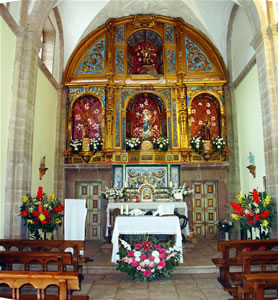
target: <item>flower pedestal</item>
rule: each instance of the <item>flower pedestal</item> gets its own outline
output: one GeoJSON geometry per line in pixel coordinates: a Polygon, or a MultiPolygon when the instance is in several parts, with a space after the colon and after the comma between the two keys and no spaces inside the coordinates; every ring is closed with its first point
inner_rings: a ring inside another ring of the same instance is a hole
{"type": "Polygon", "coordinates": [[[225,241],[229,241],[229,232],[225,232],[225,241]]]}

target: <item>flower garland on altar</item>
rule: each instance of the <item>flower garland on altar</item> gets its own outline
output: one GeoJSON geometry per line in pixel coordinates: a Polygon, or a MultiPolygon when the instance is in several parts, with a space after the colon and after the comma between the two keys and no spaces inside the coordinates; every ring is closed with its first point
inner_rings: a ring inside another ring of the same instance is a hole
{"type": "Polygon", "coordinates": [[[150,281],[153,279],[160,277],[164,277],[168,278],[171,277],[175,267],[179,265],[180,253],[175,247],[171,246],[171,241],[162,244],[155,240],[149,240],[149,238],[143,238],[143,241],[133,241],[128,243],[127,241],[120,239],[121,245],[119,249],[120,260],[117,261],[117,271],[125,272],[134,279],[137,279],[141,281],[150,281]]]}
{"type": "Polygon", "coordinates": [[[247,195],[242,192],[236,196],[239,203],[231,202],[231,205],[234,209],[231,215],[232,219],[240,222],[240,228],[243,230],[249,230],[252,236],[252,228],[257,228],[260,233],[260,238],[269,238],[271,226],[272,226],[272,218],[275,212],[274,209],[274,205],[271,201],[271,196],[264,192],[259,192],[255,189],[253,189],[253,192],[249,192],[247,195]]]}
{"type": "Polygon", "coordinates": [[[54,194],[50,194],[49,197],[43,192],[43,188],[39,187],[36,197],[33,197],[27,194],[22,197],[22,204],[20,208],[20,216],[25,220],[24,226],[27,226],[34,240],[40,238],[39,229],[44,233],[48,232],[52,232],[62,226],[62,219],[63,215],[62,212],[64,208],[59,201],[55,198],[54,194]]]}

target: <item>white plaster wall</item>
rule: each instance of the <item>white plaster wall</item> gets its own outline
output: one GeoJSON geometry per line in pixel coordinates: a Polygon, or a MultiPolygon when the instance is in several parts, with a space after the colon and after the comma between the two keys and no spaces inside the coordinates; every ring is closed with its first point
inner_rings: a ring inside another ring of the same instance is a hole
{"type": "Polygon", "coordinates": [[[250,60],[255,53],[254,49],[250,45],[251,41],[253,40],[253,36],[249,22],[247,17],[243,10],[239,7],[236,14],[233,25],[231,39],[232,75],[232,81],[234,81],[250,60]]]}
{"type": "Polygon", "coordinates": [[[9,12],[13,18],[15,22],[19,25],[20,19],[20,11],[21,1],[11,1],[13,2],[9,2],[9,6],[8,8],[9,12]]]}
{"type": "Polygon", "coordinates": [[[261,192],[263,189],[263,176],[265,176],[264,142],[263,135],[260,95],[259,90],[258,81],[257,66],[255,65],[240,84],[235,90],[234,95],[235,96],[234,100],[236,104],[236,115],[238,128],[240,175],[240,179],[241,191],[246,193],[257,187],[261,192]],[[255,158],[256,172],[256,179],[252,176],[247,168],[249,164],[248,157],[251,151],[255,158]]]}
{"type": "Polygon", "coordinates": [[[8,130],[10,110],[12,95],[13,76],[14,70],[14,66],[16,47],[16,37],[13,32],[0,16],[0,27],[1,45],[0,49],[1,81],[1,105],[0,109],[1,117],[1,132],[0,141],[1,147],[0,166],[1,174],[0,205],[0,238],[3,238],[4,207],[6,179],[7,161],[8,135],[8,130]]]}

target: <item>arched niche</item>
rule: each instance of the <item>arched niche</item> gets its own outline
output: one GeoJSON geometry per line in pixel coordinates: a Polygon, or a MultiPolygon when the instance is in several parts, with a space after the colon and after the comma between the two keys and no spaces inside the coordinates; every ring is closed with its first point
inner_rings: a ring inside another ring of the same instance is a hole
{"type": "Polygon", "coordinates": [[[132,97],[127,106],[126,111],[126,137],[129,138],[134,137],[138,137],[142,142],[147,141],[151,141],[155,138],[162,136],[167,138],[166,108],[164,103],[160,97],[154,94],[150,93],[140,93],[132,97]]]}
{"type": "Polygon", "coordinates": [[[163,43],[162,39],[156,32],[149,30],[139,30],[132,34],[129,38],[127,43],[128,45],[127,49],[128,55],[128,60],[127,73],[130,74],[158,74],[163,74],[163,43]]]}
{"type": "Polygon", "coordinates": [[[210,94],[206,93],[202,93],[195,97],[191,102],[191,136],[202,136],[203,139],[210,139],[217,136],[221,136],[221,113],[220,104],[217,98],[210,94]],[[204,138],[204,134],[208,137],[204,138]]]}
{"type": "Polygon", "coordinates": [[[92,95],[83,95],[75,100],[72,106],[72,140],[82,140],[82,138],[98,139],[102,139],[102,107],[101,103],[98,98],[92,95]]]}

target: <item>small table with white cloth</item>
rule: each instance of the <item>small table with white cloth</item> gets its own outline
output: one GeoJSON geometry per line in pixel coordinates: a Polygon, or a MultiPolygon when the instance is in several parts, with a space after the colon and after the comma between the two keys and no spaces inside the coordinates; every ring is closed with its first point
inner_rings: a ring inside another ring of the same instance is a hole
{"type": "MultiPolygon", "coordinates": [[[[157,210],[159,206],[166,206],[170,204],[170,203],[174,205],[174,209],[180,209],[183,215],[187,217],[188,217],[188,213],[187,206],[186,202],[160,202],[156,201],[158,202],[127,202],[123,204],[128,205],[129,210],[131,210],[135,208],[137,208],[141,210],[157,210]]],[[[107,208],[107,215],[106,232],[106,236],[108,236],[108,230],[111,225],[110,222],[110,211],[111,211],[115,209],[120,209],[120,208],[123,203],[117,203],[109,202],[107,208]]],[[[186,236],[189,236],[189,227],[188,222],[185,228],[185,232],[186,236]]]]}
{"type": "Polygon", "coordinates": [[[112,239],[113,246],[112,257],[111,262],[116,263],[119,259],[119,255],[117,254],[119,251],[119,236],[122,234],[127,234],[131,235],[134,234],[160,234],[175,235],[175,245],[177,249],[181,254],[180,262],[183,263],[182,246],[182,238],[179,220],[178,216],[167,216],[163,217],[155,216],[117,216],[115,224],[112,239]]]}

